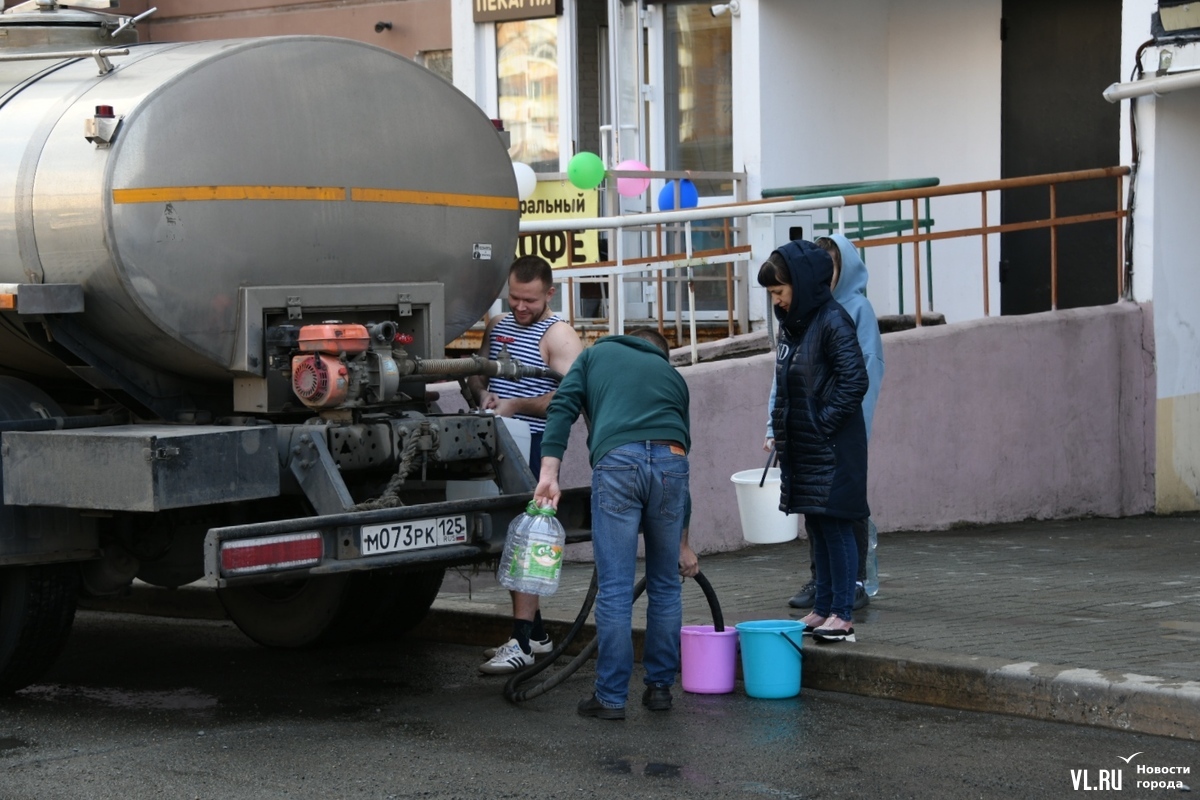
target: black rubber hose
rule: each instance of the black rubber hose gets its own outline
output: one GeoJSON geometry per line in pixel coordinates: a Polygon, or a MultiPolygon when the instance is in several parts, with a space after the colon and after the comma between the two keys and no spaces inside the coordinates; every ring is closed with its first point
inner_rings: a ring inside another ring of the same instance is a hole
{"type": "MultiPolygon", "coordinates": [[[[595,653],[598,647],[598,639],[593,639],[569,662],[559,671],[542,681],[524,688],[520,687],[551,666],[567,649],[584,626],[594,604],[598,587],[597,574],[594,570],[585,600],[571,628],[559,644],[543,659],[511,676],[504,686],[504,697],[514,704],[537,697],[551,690],[567,679],[595,653]]],[[[714,589],[701,571],[693,577],[704,593],[709,605],[715,631],[720,632],[724,630],[723,615],[714,589]]],[[[635,585],[633,598],[634,602],[645,591],[646,581],[644,577],[635,585]]]]}

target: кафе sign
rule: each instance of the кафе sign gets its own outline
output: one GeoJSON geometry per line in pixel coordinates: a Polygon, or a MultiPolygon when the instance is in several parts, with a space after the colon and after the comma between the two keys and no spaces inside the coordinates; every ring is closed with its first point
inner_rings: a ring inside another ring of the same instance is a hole
{"type": "Polygon", "coordinates": [[[473,0],[473,19],[475,23],[532,19],[558,16],[562,14],[562,0],[473,0]]]}

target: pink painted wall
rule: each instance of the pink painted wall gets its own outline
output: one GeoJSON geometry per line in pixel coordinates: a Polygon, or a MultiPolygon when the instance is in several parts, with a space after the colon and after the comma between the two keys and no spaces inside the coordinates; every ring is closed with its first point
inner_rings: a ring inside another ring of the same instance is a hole
{"type": "Polygon", "coordinates": [[[336,3],[314,0],[209,0],[203,4],[190,0],[125,0],[118,11],[124,15],[135,15],[152,6],[159,9],[138,26],[141,42],[191,41],[296,34],[336,36],[358,40],[413,58],[418,51],[451,49],[450,0],[395,0],[379,2],[364,0],[346,0],[336,3]],[[392,29],[376,33],[373,26],[380,21],[392,22],[392,29]]]}
{"type": "MultiPolygon", "coordinates": [[[[955,526],[1043,518],[1133,515],[1153,511],[1154,417],[1153,336],[1149,308],[1125,304],[976,321],[888,334],[883,337],[886,371],[870,443],[869,501],[879,530],[937,530],[955,526]]],[[[693,545],[705,553],[744,547],[731,473],[765,466],[762,445],[773,355],[682,368],[692,391],[693,452],[692,457],[693,545]]]]}

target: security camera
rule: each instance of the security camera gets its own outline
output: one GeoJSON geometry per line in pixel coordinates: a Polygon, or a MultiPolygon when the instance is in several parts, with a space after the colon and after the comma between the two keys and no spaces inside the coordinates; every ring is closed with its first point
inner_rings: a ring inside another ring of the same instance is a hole
{"type": "Polygon", "coordinates": [[[388,21],[380,21],[375,24],[374,29],[376,33],[381,33],[385,30],[391,30],[393,26],[392,22],[388,21]]]}
{"type": "Polygon", "coordinates": [[[720,16],[727,12],[734,16],[740,15],[740,5],[738,0],[731,0],[731,2],[713,5],[710,8],[711,15],[714,17],[720,16]]]}

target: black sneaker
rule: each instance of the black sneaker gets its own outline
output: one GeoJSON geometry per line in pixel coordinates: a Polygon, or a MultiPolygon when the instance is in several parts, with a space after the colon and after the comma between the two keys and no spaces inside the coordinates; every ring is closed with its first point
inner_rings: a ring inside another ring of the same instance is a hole
{"type": "Polygon", "coordinates": [[[853,610],[859,610],[869,605],[870,599],[863,585],[859,582],[856,586],[853,604],[853,610]]]}
{"type": "Polygon", "coordinates": [[[801,588],[799,592],[788,601],[788,605],[793,608],[803,609],[813,607],[815,600],[815,581],[810,581],[801,588]]]}
{"type": "Polygon", "coordinates": [[[647,686],[642,698],[642,704],[651,711],[667,711],[671,709],[673,699],[670,687],[657,684],[652,684],[647,686]]]}
{"type": "Polygon", "coordinates": [[[625,720],[625,707],[619,707],[616,708],[605,706],[593,695],[581,701],[577,707],[577,711],[580,716],[609,720],[625,720]]]}

